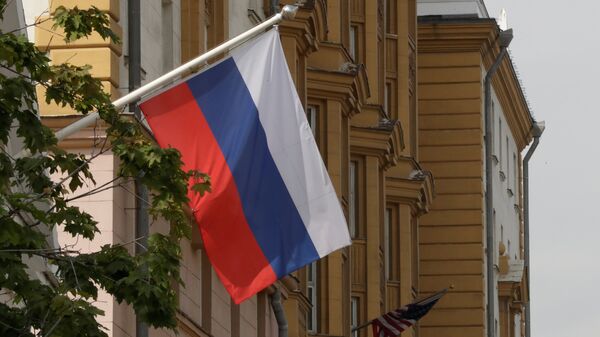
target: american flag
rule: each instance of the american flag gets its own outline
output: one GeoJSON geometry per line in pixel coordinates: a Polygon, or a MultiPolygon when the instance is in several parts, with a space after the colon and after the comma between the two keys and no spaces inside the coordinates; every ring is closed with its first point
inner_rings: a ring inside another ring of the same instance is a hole
{"type": "Polygon", "coordinates": [[[447,288],[431,296],[416,302],[407,305],[403,307],[387,313],[371,321],[374,337],[395,337],[401,335],[399,334],[416,323],[416,321],[428,313],[429,311],[448,290],[447,288]]]}

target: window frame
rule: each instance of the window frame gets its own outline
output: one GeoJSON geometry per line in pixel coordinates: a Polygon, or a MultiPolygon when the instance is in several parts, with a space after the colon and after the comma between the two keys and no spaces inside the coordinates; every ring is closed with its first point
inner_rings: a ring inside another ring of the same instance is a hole
{"type": "Polygon", "coordinates": [[[352,23],[351,22],[349,29],[349,36],[348,51],[352,59],[355,63],[359,63],[359,55],[360,51],[359,44],[360,28],[358,24],[352,23]]]}
{"type": "MultiPolygon", "coordinates": [[[[351,296],[350,307],[350,322],[351,330],[356,327],[360,324],[360,297],[358,296],[351,296]]],[[[358,337],[359,335],[359,331],[353,331],[355,332],[351,332],[351,336],[354,337],[358,337]]]]}
{"type": "Polygon", "coordinates": [[[318,139],[319,125],[319,106],[314,104],[307,104],[306,111],[306,116],[307,120],[312,132],[315,139],[316,140],[318,139]]]}
{"type": "Polygon", "coordinates": [[[359,181],[358,177],[359,171],[359,163],[356,159],[351,159],[349,164],[348,179],[348,224],[350,236],[354,239],[358,237],[359,232],[358,228],[359,218],[359,181]]]}
{"type": "Polygon", "coordinates": [[[392,263],[394,260],[392,254],[393,254],[392,249],[393,219],[394,212],[391,206],[387,206],[384,211],[384,233],[383,237],[384,245],[384,275],[386,281],[390,281],[394,272],[392,263]]]}

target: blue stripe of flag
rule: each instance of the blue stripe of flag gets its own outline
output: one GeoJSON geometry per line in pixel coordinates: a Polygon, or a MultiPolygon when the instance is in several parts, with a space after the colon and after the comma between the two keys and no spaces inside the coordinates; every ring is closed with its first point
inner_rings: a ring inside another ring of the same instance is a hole
{"type": "Polygon", "coordinates": [[[319,258],[318,254],[269,151],[265,132],[260,122],[257,108],[233,59],[230,58],[211,68],[187,82],[203,113],[222,151],[236,183],[247,221],[265,255],[279,278],[319,258]]]}

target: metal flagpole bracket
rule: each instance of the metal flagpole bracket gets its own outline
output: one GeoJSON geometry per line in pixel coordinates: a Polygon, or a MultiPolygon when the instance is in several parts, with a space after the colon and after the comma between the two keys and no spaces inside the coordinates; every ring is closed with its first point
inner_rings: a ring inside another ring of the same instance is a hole
{"type": "MultiPolygon", "coordinates": [[[[156,90],[178,78],[183,74],[194,68],[203,64],[214,57],[229,50],[234,47],[259,34],[268,28],[280,22],[285,19],[293,19],[297,13],[298,7],[293,5],[285,5],[281,12],[247,31],[240,34],[192,60],[163,75],[120,98],[113,102],[114,107],[119,109],[133,102],[137,101],[145,95],[156,90]]],[[[75,122],[56,132],[55,136],[59,141],[96,122],[99,118],[98,112],[93,112],[75,122]]]]}

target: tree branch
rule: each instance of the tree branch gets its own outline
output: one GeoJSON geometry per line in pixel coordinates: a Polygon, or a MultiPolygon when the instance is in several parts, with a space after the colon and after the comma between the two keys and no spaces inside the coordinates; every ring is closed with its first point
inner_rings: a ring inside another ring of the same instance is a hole
{"type": "MultiPolygon", "coordinates": [[[[37,21],[31,24],[15,29],[3,34],[13,34],[19,31],[26,29],[30,27],[36,26],[44,22],[48,21],[52,19],[53,18],[49,17],[42,20],[38,21],[37,21]]],[[[41,29],[48,30],[41,27],[37,27],[41,29]]]]}

